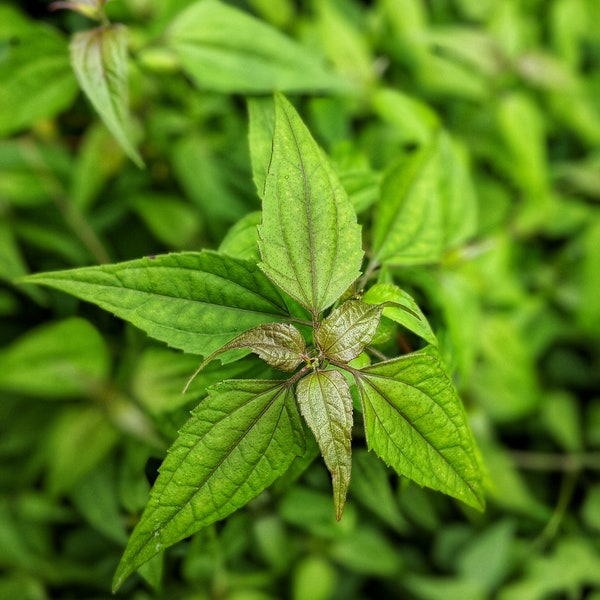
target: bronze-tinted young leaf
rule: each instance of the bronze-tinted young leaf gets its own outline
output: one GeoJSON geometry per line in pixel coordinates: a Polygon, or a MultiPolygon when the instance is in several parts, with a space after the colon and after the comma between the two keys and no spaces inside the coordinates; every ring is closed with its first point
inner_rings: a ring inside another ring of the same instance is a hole
{"type": "Polygon", "coordinates": [[[184,426],[160,468],[160,474],[154,485],[146,508],[130,539],[114,578],[114,587],[118,588],[133,571],[163,550],[208,525],[227,516],[254,498],[287,470],[294,458],[304,452],[304,435],[293,394],[285,382],[260,380],[231,380],[215,385],[184,426]]]}
{"type": "Polygon", "coordinates": [[[358,277],[363,255],[360,230],[353,207],[326,155],[318,146],[292,105],[280,94],[275,99],[275,127],[271,160],[266,179],[263,203],[263,219],[259,231],[259,247],[262,260],[261,267],[272,281],[315,315],[333,304],[358,277]]]}
{"type": "Polygon", "coordinates": [[[356,358],[373,338],[379,324],[383,306],[369,304],[356,300],[350,300],[335,309],[319,326],[315,333],[315,341],[324,354],[336,361],[346,363],[356,358]]]}
{"type": "Polygon", "coordinates": [[[338,370],[312,372],[298,382],[296,390],[297,400],[302,414],[318,443],[326,465],[331,474],[336,515],[337,521],[341,518],[351,474],[351,446],[352,412],[352,399],[346,379],[338,370]]]}
{"type": "Polygon", "coordinates": [[[213,354],[209,359],[223,352],[235,349],[247,349],[255,353],[272,367],[285,371],[291,372],[301,363],[306,352],[305,341],[298,329],[291,324],[279,323],[269,323],[256,327],[241,334],[213,354]]]}
{"type": "Polygon", "coordinates": [[[482,477],[473,439],[462,404],[439,358],[431,354],[418,353],[370,366],[356,373],[363,408],[368,447],[400,474],[418,483],[457,498],[481,511],[484,505],[482,477]]]}

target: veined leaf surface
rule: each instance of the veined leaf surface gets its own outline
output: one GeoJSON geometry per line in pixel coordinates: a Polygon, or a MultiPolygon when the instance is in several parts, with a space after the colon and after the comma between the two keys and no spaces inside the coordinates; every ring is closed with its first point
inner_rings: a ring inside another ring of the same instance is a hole
{"type": "Polygon", "coordinates": [[[437,357],[422,353],[413,354],[367,367],[356,374],[364,411],[365,426],[369,448],[400,474],[418,483],[457,498],[469,505],[481,510],[484,505],[481,474],[475,451],[475,446],[460,399],[437,357]]]}
{"type": "Polygon", "coordinates": [[[143,166],[143,162],[136,148],[131,131],[131,122],[129,111],[127,46],[127,29],[122,25],[113,25],[80,32],[74,36],[71,43],[71,63],[80,85],[110,131],[121,145],[126,154],[139,166],[143,166]]]}
{"type": "Polygon", "coordinates": [[[281,95],[277,95],[275,101],[275,128],[272,154],[266,181],[263,202],[263,219],[259,231],[259,247],[262,259],[261,268],[275,283],[315,315],[335,302],[358,277],[362,256],[361,235],[354,210],[328,159],[316,143],[291,104],[281,95]]]}
{"type": "Polygon", "coordinates": [[[318,443],[326,465],[331,474],[336,515],[337,521],[341,518],[350,480],[351,463],[352,400],[347,381],[338,370],[312,372],[298,382],[296,391],[298,403],[302,414],[318,443]]]}
{"type": "Polygon", "coordinates": [[[209,395],[193,412],[161,466],[159,476],[151,492],[150,498],[140,521],[132,534],[114,579],[114,587],[118,588],[128,575],[161,551],[206,526],[229,515],[255,497],[286,471],[295,457],[304,451],[304,439],[302,427],[291,389],[279,381],[257,380],[229,380],[216,385],[210,390],[209,395]]]}
{"type": "Polygon", "coordinates": [[[204,251],[164,255],[108,265],[32,275],[21,281],[47,285],[98,305],[147,332],[150,336],[189,353],[207,355],[221,347],[242,332],[263,323],[284,320],[287,313],[283,300],[272,284],[253,263],[212,252],[204,251]]]}

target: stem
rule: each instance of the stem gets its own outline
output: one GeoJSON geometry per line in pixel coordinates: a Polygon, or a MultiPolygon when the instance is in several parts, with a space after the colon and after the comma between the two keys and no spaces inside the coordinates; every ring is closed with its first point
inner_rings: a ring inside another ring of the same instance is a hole
{"type": "Polygon", "coordinates": [[[511,456],[515,464],[518,468],[531,470],[552,471],[577,472],[582,469],[587,469],[595,471],[600,471],[600,453],[574,453],[570,454],[548,453],[541,453],[521,451],[511,451],[511,456]]]}
{"type": "Polygon", "coordinates": [[[359,281],[358,287],[359,291],[363,289],[366,285],[370,279],[373,274],[380,265],[378,260],[375,257],[371,258],[363,275],[359,281]]]}

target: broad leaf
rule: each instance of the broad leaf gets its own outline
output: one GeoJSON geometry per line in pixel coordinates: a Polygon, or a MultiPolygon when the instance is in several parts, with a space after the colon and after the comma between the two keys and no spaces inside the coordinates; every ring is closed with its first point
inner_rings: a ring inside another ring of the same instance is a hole
{"type": "Polygon", "coordinates": [[[333,311],[319,326],[315,333],[315,341],[324,354],[334,360],[345,363],[349,362],[358,356],[374,337],[380,322],[383,306],[372,305],[356,300],[351,300],[344,303],[333,311]]]}
{"type": "Polygon", "coordinates": [[[237,349],[246,349],[256,354],[269,365],[280,370],[291,372],[299,365],[306,356],[306,348],[304,339],[301,333],[293,325],[284,323],[269,323],[256,327],[241,334],[212,354],[200,365],[194,376],[209,362],[222,353],[237,349]]]}
{"type": "Polygon", "coordinates": [[[483,509],[482,477],[476,455],[474,442],[461,401],[438,358],[424,353],[410,355],[371,366],[355,373],[363,406],[368,447],[400,474],[418,483],[457,498],[478,509],[483,509]]]}
{"type": "Polygon", "coordinates": [[[305,48],[268,25],[241,11],[216,0],[205,0],[193,4],[173,21],[168,33],[168,44],[178,55],[183,68],[200,87],[223,92],[246,93],[281,91],[311,91],[345,88],[349,87],[335,75],[327,70],[320,59],[309,48],[305,48]]]}
{"type": "Polygon", "coordinates": [[[114,578],[114,587],[118,588],[128,575],[159,552],[210,524],[229,515],[255,497],[287,470],[294,458],[304,451],[304,441],[302,427],[291,390],[283,382],[259,380],[230,380],[214,386],[207,397],[192,414],[164,461],[143,515],[133,533],[114,578]]]}
{"type": "Polygon", "coordinates": [[[440,175],[439,140],[434,140],[431,144],[399,159],[388,170],[382,183],[380,198],[375,210],[373,230],[373,242],[374,254],[380,262],[391,264],[421,264],[437,262],[441,257],[444,239],[443,218],[440,193],[440,175]]]}
{"type": "Polygon", "coordinates": [[[273,99],[269,97],[267,98],[252,98],[248,99],[248,108],[249,124],[248,137],[252,167],[253,178],[259,195],[262,198],[264,194],[264,189],[272,151],[272,141],[274,136],[275,114],[275,109],[273,99]]]}
{"type": "Polygon", "coordinates": [[[129,113],[127,46],[127,29],[121,25],[112,25],[81,32],[74,36],[71,43],[71,63],[81,87],[101,117],[107,127],[115,137],[129,157],[139,166],[143,166],[143,162],[135,146],[132,133],[131,121],[129,113]]]}
{"type": "Polygon", "coordinates": [[[204,251],[164,255],[108,265],[32,275],[21,280],[46,285],[71,294],[81,299],[94,303],[147,332],[150,336],[165,342],[171,346],[194,354],[207,355],[221,347],[242,332],[263,323],[283,320],[288,312],[278,292],[257,267],[251,263],[212,252],[204,251]]]}
{"type": "Polygon", "coordinates": [[[350,480],[351,466],[352,400],[347,381],[338,370],[312,372],[298,382],[296,391],[298,404],[302,414],[318,443],[326,465],[331,474],[336,515],[337,520],[341,519],[350,480]]]}
{"type": "Polygon", "coordinates": [[[334,303],[358,277],[362,258],[361,235],[354,210],[327,158],[314,140],[291,104],[282,95],[277,95],[273,148],[263,199],[263,220],[259,230],[259,247],[262,259],[261,267],[273,281],[315,315],[334,303]]]}
{"type": "Polygon", "coordinates": [[[400,288],[392,284],[386,283],[378,283],[371,287],[363,296],[363,301],[370,304],[385,304],[383,311],[384,316],[402,325],[425,340],[430,344],[434,346],[438,346],[438,341],[429,324],[426,318],[412,297],[406,292],[400,288]]]}

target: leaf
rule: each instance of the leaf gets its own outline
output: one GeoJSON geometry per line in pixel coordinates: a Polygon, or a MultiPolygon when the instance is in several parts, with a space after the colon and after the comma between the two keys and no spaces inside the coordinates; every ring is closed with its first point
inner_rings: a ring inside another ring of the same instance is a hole
{"type": "Polygon", "coordinates": [[[291,104],[281,94],[275,97],[276,113],[272,155],[266,182],[263,203],[263,219],[259,231],[259,248],[262,259],[261,267],[270,279],[315,315],[334,303],[358,277],[363,254],[360,231],[354,210],[327,158],[317,145],[291,104]]]}
{"type": "Polygon", "coordinates": [[[274,136],[275,116],[275,108],[273,98],[251,98],[247,99],[249,123],[248,137],[252,167],[253,178],[259,195],[262,199],[264,194],[265,184],[269,167],[272,150],[272,141],[274,136]]]}
{"type": "Polygon", "coordinates": [[[80,32],[74,36],[70,44],[72,66],[81,87],[109,130],[115,137],[125,152],[137,166],[143,167],[143,161],[135,146],[129,112],[127,46],[127,30],[125,26],[117,24],[80,32]]]}
{"type": "Polygon", "coordinates": [[[260,380],[229,380],[214,386],[207,397],[194,411],[164,461],[145,510],[131,537],[116,573],[113,584],[115,589],[138,567],[166,548],[214,522],[227,516],[255,497],[286,471],[295,457],[303,452],[304,444],[302,427],[291,390],[283,382],[260,380]]]}
{"type": "Polygon", "coordinates": [[[69,65],[66,41],[63,36],[49,27],[34,26],[21,28],[15,22],[11,31],[12,17],[20,18],[20,13],[9,13],[7,21],[9,26],[9,32],[0,32],[0,136],[4,137],[24,129],[43,119],[54,117],[72,104],[77,92],[77,84],[69,65]]]}
{"type": "Polygon", "coordinates": [[[38,274],[26,277],[20,281],[47,285],[93,303],[140,328],[152,337],[184,351],[205,356],[223,346],[241,332],[263,323],[284,320],[287,311],[279,293],[254,264],[208,251],[157,256],[109,265],[38,274]]]}
{"type": "Polygon", "coordinates": [[[333,311],[328,317],[321,322],[315,333],[315,341],[324,354],[333,360],[345,363],[349,362],[358,356],[374,337],[380,322],[383,307],[365,303],[357,300],[351,300],[344,303],[333,311]]]}
{"type": "Polygon", "coordinates": [[[205,0],[193,4],[173,21],[168,33],[168,44],[178,55],[183,68],[199,87],[219,92],[248,93],[280,91],[310,91],[343,89],[350,87],[327,70],[319,58],[309,48],[305,48],[270,26],[237,9],[215,0],[205,0]]]}
{"type": "Polygon", "coordinates": [[[416,334],[432,345],[437,347],[438,343],[437,339],[430,326],[425,316],[413,298],[405,291],[393,284],[385,283],[379,283],[372,286],[363,296],[363,301],[370,304],[385,304],[383,311],[384,316],[405,327],[410,331],[416,334]]]}
{"type": "Polygon", "coordinates": [[[300,332],[293,325],[284,323],[269,323],[256,327],[241,334],[207,358],[206,363],[218,354],[234,349],[247,349],[255,353],[269,365],[280,370],[291,372],[301,363],[306,353],[305,341],[300,332]]]}
{"type": "Polygon", "coordinates": [[[482,477],[475,452],[475,445],[463,408],[454,388],[437,357],[425,354],[411,354],[400,358],[373,365],[355,373],[363,407],[368,447],[400,474],[418,483],[457,498],[477,509],[483,510],[482,477]]]}
{"type": "Polygon", "coordinates": [[[375,208],[373,231],[373,249],[377,259],[381,262],[398,265],[435,263],[440,259],[443,249],[444,235],[439,180],[439,156],[438,141],[434,139],[432,143],[400,158],[387,171],[382,182],[380,198],[375,208]]]}
{"type": "Polygon", "coordinates": [[[58,322],[52,322],[31,330],[12,344],[0,351],[0,389],[8,390],[37,397],[62,399],[88,395],[98,387],[108,375],[110,366],[110,357],[103,339],[94,327],[84,319],[71,318],[58,322]]]}
{"type": "Polygon", "coordinates": [[[339,522],[341,518],[350,481],[351,465],[352,399],[346,379],[338,370],[318,371],[308,374],[299,381],[296,388],[297,399],[302,415],[315,436],[327,467],[331,473],[336,517],[339,522]]]}
{"type": "Polygon", "coordinates": [[[238,221],[231,227],[219,246],[219,252],[224,254],[258,263],[260,259],[258,249],[258,226],[261,220],[261,215],[260,211],[254,211],[247,214],[238,221]]]}

